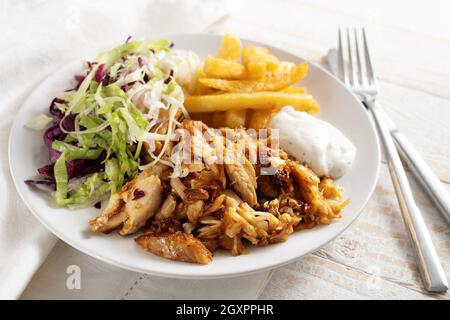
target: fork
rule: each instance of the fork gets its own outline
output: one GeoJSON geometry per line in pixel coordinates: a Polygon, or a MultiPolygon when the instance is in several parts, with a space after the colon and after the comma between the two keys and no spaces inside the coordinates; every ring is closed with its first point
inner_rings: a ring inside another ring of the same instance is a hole
{"type": "Polygon", "coordinates": [[[447,279],[420,211],[416,204],[404,169],[387,124],[380,105],[375,101],[379,92],[377,79],[374,72],[370,57],[366,33],[364,27],[359,33],[355,27],[352,36],[349,28],[346,33],[346,49],[344,49],[344,34],[339,28],[338,41],[338,74],[348,89],[352,91],[360,100],[373,117],[379,137],[384,147],[384,151],[393,184],[399,204],[404,222],[416,254],[416,258],[423,283],[426,290],[432,292],[442,292],[448,289],[447,279]],[[362,38],[361,44],[358,40],[362,38]]]}

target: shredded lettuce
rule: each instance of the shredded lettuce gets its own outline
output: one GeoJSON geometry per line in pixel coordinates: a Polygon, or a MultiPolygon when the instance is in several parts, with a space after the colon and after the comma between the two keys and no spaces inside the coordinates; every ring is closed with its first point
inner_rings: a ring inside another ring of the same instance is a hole
{"type": "Polygon", "coordinates": [[[83,106],[83,101],[85,101],[86,96],[86,92],[88,89],[91,83],[93,76],[94,76],[97,69],[96,65],[88,74],[80,85],[78,89],[69,103],[69,109],[66,111],[69,111],[65,114],[67,115],[71,113],[77,113],[79,112],[79,108],[83,106]]]}
{"type": "Polygon", "coordinates": [[[122,184],[124,179],[120,172],[119,162],[117,158],[112,158],[108,160],[107,160],[105,164],[105,173],[106,177],[109,181],[110,187],[111,192],[116,192],[120,187],[122,184]]]}
{"type": "Polygon", "coordinates": [[[40,131],[44,129],[51,123],[53,119],[44,114],[40,114],[30,119],[25,125],[27,127],[31,129],[36,131],[40,131]]]}
{"type": "Polygon", "coordinates": [[[65,201],[65,205],[81,205],[85,206],[86,204],[93,205],[97,202],[104,200],[110,189],[109,183],[104,180],[104,173],[94,173],[87,178],[81,185],[76,192],[73,193],[69,199],[65,201]]]}
{"type": "Polygon", "coordinates": [[[64,153],[66,161],[81,159],[93,160],[98,159],[103,150],[102,148],[90,149],[77,147],[73,145],[66,143],[62,141],[55,140],[52,144],[52,148],[59,151],[64,153]]]}
{"type": "Polygon", "coordinates": [[[56,186],[55,199],[56,203],[60,206],[64,206],[67,202],[68,182],[68,176],[66,166],[66,159],[64,151],[59,157],[56,162],[54,166],[54,173],[56,186]]]}

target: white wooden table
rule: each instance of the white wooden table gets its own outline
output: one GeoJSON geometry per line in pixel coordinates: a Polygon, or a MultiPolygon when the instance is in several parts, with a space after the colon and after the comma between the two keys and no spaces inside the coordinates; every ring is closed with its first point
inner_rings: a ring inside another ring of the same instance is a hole
{"type": "MultiPolygon", "coordinates": [[[[450,192],[450,23],[447,16],[450,8],[448,3],[436,0],[417,3],[412,1],[364,0],[328,1],[324,0],[286,1],[248,1],[236,12],[223,19],[208,30],[213,33],[230,33],[240,37],[262,41],[289,50],[310,60],[322,63],[328,49],[336,46],[338,26],[367,26],[376,71],[379,77],[381,89],[380,102],[399,127],[417,148],[450,192]]],[[[380,177],[373,197],[357,221],[337,239],[318,251],[297,262],[276,270],[260,298],[269,299],[450,299],[450,292],[443,294],[428,294],[422,287],[387,168],[382,160],[380,177]]],[[[446,273],[450,276],[450,234],[448,226],[409,174],[417,201],[428,227],[446,273]]]]}

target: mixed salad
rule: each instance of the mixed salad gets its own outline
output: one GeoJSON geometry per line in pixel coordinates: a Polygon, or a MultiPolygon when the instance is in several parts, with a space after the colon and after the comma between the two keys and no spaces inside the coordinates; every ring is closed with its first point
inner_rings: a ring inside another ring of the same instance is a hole
{"type": "Polygon", "coordinates": [[[118,191],[124,183],[134,177],[139,171],[160,161],[172,134],[171,129],[180,117],[190,117],[183,106],[184,98],[183,89],[188,93],[199,62],[198,58],[192,51],[172,50],[173,44],[167,40],[145,41],[128,41],[100,55],[93,61],[87,62],[84,74],[75,76],[76,83],[75,87],[60,94],[49,105],[49,115],[39,115],[32,119],[27,126],[36,130],[44,130],[43,139],[49,151],[50,163],[38,169],[39,178],[25,181],[30,184],[54,186],[54,199],[59,206],[97,206],[112,193],[118,191]],[[153,161],[146,163],[141,161],[143,152],[150,154],[153,161]],[[161,143],[162,147],[156,155],[155,143],[161,143]],[[158,129],[164,126],[169,129],[164,133],[158,133],[158,129]]]}

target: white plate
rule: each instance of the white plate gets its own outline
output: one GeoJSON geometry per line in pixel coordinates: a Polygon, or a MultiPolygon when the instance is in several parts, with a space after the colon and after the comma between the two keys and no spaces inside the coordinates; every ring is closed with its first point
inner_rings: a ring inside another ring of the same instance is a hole
{"type": "MultiPolygon", "coordinates": [[[[251,246],[249,254],[233,257],[226,252],[216,253],[211,264],[204,266],[167,260],[146,252],[135,244],[132,237],[122,237],[113,233],[108,235],[94,234],[89,230],[88,221],[101,212],[93,208],[84,210],[72,211],[56,207],[51,197],[26,185],[23,181],[36,175],[36,168],[48,163],[48,155],[42,139],[42,133],[37,133],[24,127],[25,123],[36,114],[46,112],[49,104],[55,94],[73,86],[73,75],[80,72],[82,64],[78,61],[59,70],[39,85],[30,95],[19,111],[11,131],[9,146],[9,159],[11,171],[17,190],[28,207],[34,214],[48,229],[65,242],[87,254],[114,265],[130,270],[162,276],[185,278],[215,278],[241,275],[279,266],[297,259],[321,247],[341,233],[352,223],[362,210],[372,193],[378,176],[380,156],[378,140],[373,126],[364,108],[356,99],[335,77],[315,64],[310,63],[309,75],[300,83],[318,100],[320,107],[319,117],[331,123],[342,131],[357,146],[357,156],[354,165],[346,175],[336,182],[345,188],[345,196],[350,198],[350,203],[343,212],[343,217],[328,226],[323,226],[291,234],[287,242],[259,248],[251,246]]],[[[221,37],[214,35],[180,35],[169,37],[175,44],[176,48],[193,50],[203,59],[209,54],[214,54],[219,48],[221,37]]],[[[280,59],[299,63],[302,59],[286,51],[259,44],[267,47],[280,59]]],[[[244,44],[256,43],[243,40],[244,44]]]]}

